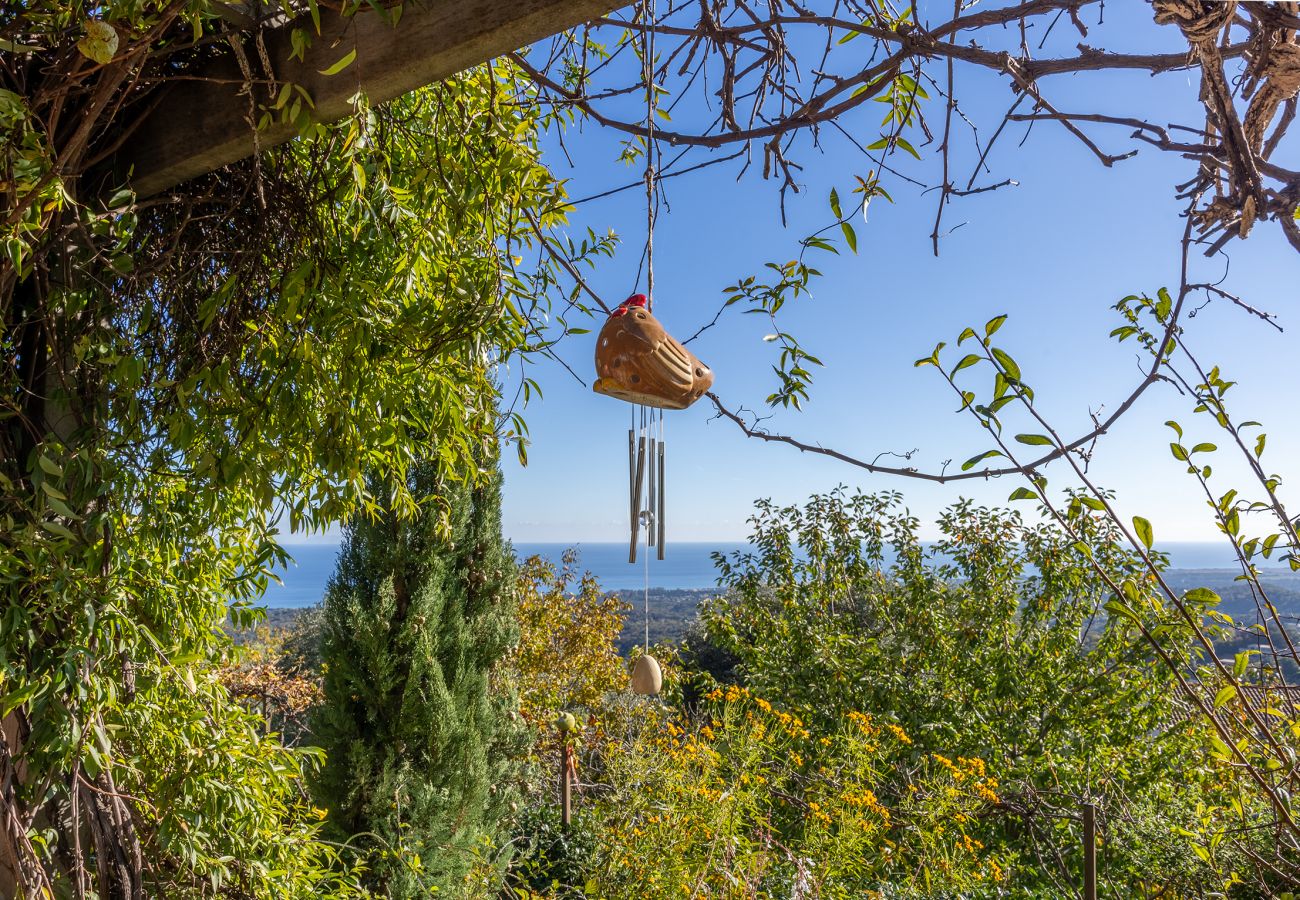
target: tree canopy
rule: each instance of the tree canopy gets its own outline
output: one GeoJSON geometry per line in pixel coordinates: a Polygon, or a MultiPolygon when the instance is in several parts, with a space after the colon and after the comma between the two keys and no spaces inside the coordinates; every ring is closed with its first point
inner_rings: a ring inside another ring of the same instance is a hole
{"type": "Polygon", "coordinates": [[[4,590],[2,706],[6,724],[4,819],[9,876],[31,897],[57,885],[114,896],[196,894],[233,888],[257,895],[314,896],[350,879],[314,835],[319,821],[293,784],[315,755],[283,748],[230,702],[210,665],[223,653],[222,620],[249,621],[272,568],[284,561],[279,532],[323,528],[374,508],[366,478],[377,478],[397,515],[415,512],[406,474],[416,460],[438,464],[451,480],[474,482],[503,430],[492,366],[543,345],[529,321],[547,303],[551,277],[544,267],[522,268],[521,249],[531,233],[560,221],[564,192],[538,160],[536,114],[509,102],[514,75],[509,65],[487,66],[375,109],[357,95],[352,116],[154,199],[86,191],[88,170],[113,147],[145,87],[185,77],[179,61],[219,40],[226,27],[215,5],[144,4],[92,10],[73,3],[12,6],[3,14],[6,256],[0,263],[4,390],[0,418],[0,580],[4,590]],[[111,43],[105,23],[119,36],[109,62],[94,41],[111,43]]]}

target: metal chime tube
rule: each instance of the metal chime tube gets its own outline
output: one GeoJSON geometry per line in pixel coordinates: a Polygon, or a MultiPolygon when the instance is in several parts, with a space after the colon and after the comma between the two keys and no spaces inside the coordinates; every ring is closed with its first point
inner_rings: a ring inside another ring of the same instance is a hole
{"type": "Polygon", "coordinates": [[[644,478],[647,448],[645,435],[641,435],[638,440],[637,453],[637,458],[633,482],[632,499],[633,518],[631,532],[629,562],[634,564],[637,560],[637,549],[640,520],[639,512],[642,500],[642,486],[644,478]]]}
{"type": "Polygon", "coordinates": [[[657,558],[662,561],[665,557],[665,550],[664,545],[665,533],[665,443],[662,434],[658,445],[657,463],[658,473],[658,506],[654,525],[658,530],[657,543],[657,558]]]}
{"type": "Polygon", "coordinates": [[[656,478],[657,441],[653,434],[653,421],[652,419],[651,434],[648,442],[647,473],[647,501],[645,507],[647,514],[647,545],[652,548],[655,544],[656,533],[655,520],[655,513],[657,509],[656,492],[657,487],[656,478]]]}
{"type": "Polygon", "coordinates": [[[634,529],[638,513],[635,494],[636,450],[635,428],[630,428],[628,432],[629,466],[629,504],[630,510],[629,527],[634,529]]]}

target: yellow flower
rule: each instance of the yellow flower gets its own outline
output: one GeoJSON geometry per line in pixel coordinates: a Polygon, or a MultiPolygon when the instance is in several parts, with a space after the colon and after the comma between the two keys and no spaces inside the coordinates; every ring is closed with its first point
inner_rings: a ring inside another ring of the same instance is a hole
{"type": "Polygon", "coordinates": [[[893,723],[888,723],[887,726],[896,739],[901,743],[909,745],[912,744],[912,740],[901,727],[893,723]]]}

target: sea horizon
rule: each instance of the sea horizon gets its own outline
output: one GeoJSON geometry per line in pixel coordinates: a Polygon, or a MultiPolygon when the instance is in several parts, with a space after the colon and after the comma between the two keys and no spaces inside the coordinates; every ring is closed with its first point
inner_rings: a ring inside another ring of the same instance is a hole
{"type": "MultiPolygon", "coordinates": [[[[652,551],[648,558],[644,547],[639,547],[637,564],[629,564],[627,542],[511,542],[517,560],[537,555],[559,565],[566,550],[575,549],[579,555],[575,567],[580,572],[591,572],[605,590],[623,591],[648,587],[663,590],[708,590],[717,587],[717,571],[712,558],[714,551],[729,555],[754,549],[746,542],[669,542],[665,547],[665,559],[660,561],[652,551]]],[[[300,608],[318,603],[334,570],[339,544],[302,544],[285,546],[294,563],[278,572],[283,584],[271,583],[261,603],[269,608],[300,608]]],[[[1155,548],[1170,554],[1172,570],[1231,570],[1237,567],[1232,548],[1225,542],[1172,542],[1155,548]]],[[[1264,560],[1260,570],[1273,574],[1290,574],[1287,565],[1264,560]]],[[[922,542],[928,547],[935,542],[922,542]]]]}

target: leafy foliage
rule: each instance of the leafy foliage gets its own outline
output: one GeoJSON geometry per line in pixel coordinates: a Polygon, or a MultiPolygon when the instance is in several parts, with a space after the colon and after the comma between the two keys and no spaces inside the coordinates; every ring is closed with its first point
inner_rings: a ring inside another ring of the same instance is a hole
{"type": "MultiPolygon", "coordinates": [[[[232,702],[219,672],[190,665],[179,671],[167,665],[153,664],[136,671],[137,695],[111,718],[104,734],[84,743],[83,772],[98,787],[112,782],[132,802],[142,841],[149,849],[148,872],[152,884],[164,884],[167,897],[213,896],[222,890],[252,897],[362,896],[358,869],[321,838],[323,810],[310,803],[302,782],[322,761],[318,749],[290,749],[265,732],[265,719],[232,702]],[[187,873],[185,880],[169,876],[171,872],[187,873]]],[[[37,830],[33,839],[39,852],[57,853],[59,831],[53,823],[37,830]]],[[[108,815],[107,807],[94,808],[95,814],[108,815]]]]}
{"type": "MultiPolygon", "coordinates": [[[[1025,526],[1016,514],[958,504],[938,522],[945,538],[928,550],[918,541],[916,520],[897,510],[898,496],[834,494],[813,497],[803,508],[760,503],[754,522],[754,553],[718,560],[729,593],[708,605],[703,617],[709,639],[739,659],[738,678],[759,695],[778,696],[814,727],[827,728],[848,711],[864,710],[905,730],[919,752],[984,759],[999,778],[998,802],[976,830],[976,838],[1008,861],[1009,887],[1035,895],[1067,890],[1078,868],[1078,833],[1071,821],[1083,799],[1096,800],[1106,820],[1106,871],[1114,884],[1188,892],[1209,883],[1231,884],[1240,854],[1201,861],[1191,846],[1232,825],[1237,816],[1211,812],[1217,804],[1247,803],[1246,820],[1267,811],[1240,796],[1228,769],[1205,754],[1203,733],[1182,714],[1174,673],[1154,662],[1146,644],[1104,610],[1111,592],[1071,536],[1051,526],[1025,526]]],[[[1078,520],[1106,571],[1131,579],[1143,564],[1133,553],[1122,551],[1103,517],[1078,520]]],[[[1183,659],[1197,658],[1187,631],[1182,632],[1183,659]]]]}
{"type": "Polygon", "coordinates": [[[570,550],[559,569],[536,555],[519,566],[517,613],[520,636],[508,659],[508,668],[518,688],[520,710],[526,720],[536,725],[548,721],[558,709],[596,708],[608,692],[625,689],[629,680],[626,667],[616,648],[628,607],[617,596],[604,593],[589,572],[579,577],[573,567],[577,556],[570,550]]]}
{"type": "MultiPolygon", "coordinates": [[[[43,80],[26,96],[0,92],[10,215],[0,267],[0,307],[5,329],[0,356],[0,708],[13,739],[0,761],[10,825],[0,836],[19,891],[132,891],[182,898],[239,890],[261,897],[317,896],[346,888],[347,877],[328,872],[335,852],[317,840],[318,817],[293,799],[309,756],[288,752],[210,679],[228,644],[219,627],[228,615],[245,628],[274,566],[283,561],[278,529],[317,530],[383,506],[403,517],[417,512],[409,481],[415,460],[431,460],[449,482],[474,483],[499,437],[494,364],[542,346],[526,323],[555,285],[543,271],[521,268],[517,251],[530,236],[562,220],[563,190],[538,161],[536,119],[508,101],[514,72],[501,66],[481,68],[374,110],[360,98],[354,116],[147,203],[120,192],[102,205],[76,202],[60,179],[46,119],[60,94],[43,80]],[[257,814],[230,815],[236,803],[257,814]]],[[[47,70],[50,78],[99,83],[107,93],[138,64],[159,78],[158,61],[220,22],[200,3],[187,6],[146,4],[105,10],[121,38],[117,66],[47,70]]],[[[71,47],[80,34],[80,6],[44,2],[22,12],[23,30],[41,47],[71,47]]],[[[113,135],[112,108],[85,112],[88,133],[113,135]]],[[[433,508],[450,528],[450,507],[433,508]]]]}

